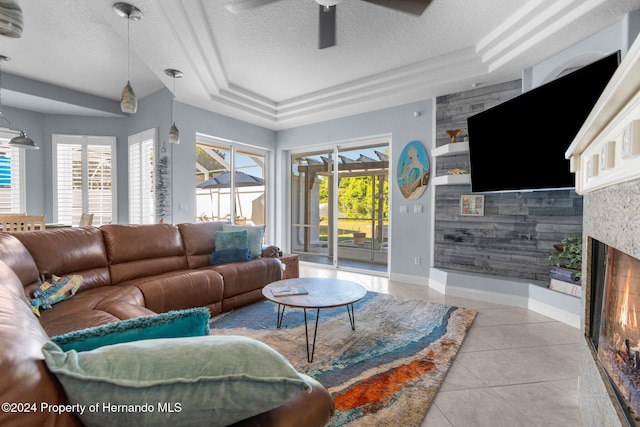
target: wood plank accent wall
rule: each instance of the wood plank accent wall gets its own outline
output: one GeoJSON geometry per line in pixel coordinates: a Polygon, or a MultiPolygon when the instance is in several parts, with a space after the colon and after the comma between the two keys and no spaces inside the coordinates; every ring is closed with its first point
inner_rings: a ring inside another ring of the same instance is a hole
{"type": "MultiPolygon", "coordinates": [[[[548,282],[548,258],[553,250],[553,245],[559,243],[565,237],[582,233],[582,197],[571,190],[523,192],[485,193],[485,216],[460,216],[460,195],[471,194],[470,184],[460,185],[444,185],[435,187],[435,210],[434,267],[548,282]]],[[[448,129],[463,129],[462,136],[467,132],[466,118],[520,94],[520,80],[439,97],[436,101],[436,147],[451,142],[444,132],[448,129]]],[[[438,158],[436,176],[444,175],[451,168],[469,168],[468,154],[438,158]]],[[[514,156],[506,155],[506,161],[520,159],[517,135],[501,135],[497,131],[495,136],[513,138],[514,156]]]]}

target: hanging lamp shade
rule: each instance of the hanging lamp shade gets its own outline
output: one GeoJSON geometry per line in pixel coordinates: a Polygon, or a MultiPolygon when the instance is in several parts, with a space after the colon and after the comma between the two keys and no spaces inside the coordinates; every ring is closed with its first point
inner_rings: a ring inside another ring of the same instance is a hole
{"type": "MultiPolygon", "coordinates": [[[[9,145],[15,147],[19,148],[34,149],[39,149],[39,148],[34,141],[27,137],[26,133],[23,129],[19,134],[20,135],[15,137],[10,140],[9,145]]],[[[4,115],[2,111],[1,86],[1,82],[2,72],[0,66],[0,119],[4,120],[7,122],[9,130],[13,131],[11,123],[4,115]]],[[[0,54],[0,64],[5,61],[9,61],[11,59],[8,57],[0,54]]]]}
{"type": "MultiPolygon", "coordinates": [[[[173,119],[173,98],[172,100],[171,109],[171,113],[172,125],[169,130],[169,142],[172,144],[180,144],[180,138],[179,131],[173,119]]],[[[165,69],[165,74],[173,78],[173,93],[175,97],[175,79],[183,77],[183,73],[181,71],[174,69],[165,69]]]]}
{"type": "Polygon", "coordinates": [[[25,131],[20,131],[20,135],[15,137],[10,140],[9,145],[15,147],[29,149],[33,149],[37,150],[39,148],[32,139],[28,138],[25,131]]]}
{"type": "Polygon", "coordinates": [[[118,2],[113,5],[114,12],[119,16],[127,19],[127,75],[128,79],[127,83],[123,89],[121,95],[121,111],[125,113],[134,114],[137,112],[137,107],[138,101],[130,82],[130,29],[129,27],[130,21],[138,21],[142,19],[143,15],[140,9],[130,4],[122,2],[118,2]]]}
{"type": "Polygon", "coordinates": [[[180,142],[180,138],[179,131],[175,123],[175,121],[170,128],[169,131],[169,142],[173,144],[179,144],[180,142]]]}
{"type": "Polygon", "coordinates": [[[17,2],[13,0],[0,0],[0,35],[13,38],[20,38],[23,31],[23,14],[21,9],[17,2]]]}
{"type": "Polygon", "coordinates": [[[128,81],[126,85],[123,89],[121,95],[121,104],[120,102],[122,112],[133,114],[137,112],[138,101],[134,91],[129,81],[128,81]]]}

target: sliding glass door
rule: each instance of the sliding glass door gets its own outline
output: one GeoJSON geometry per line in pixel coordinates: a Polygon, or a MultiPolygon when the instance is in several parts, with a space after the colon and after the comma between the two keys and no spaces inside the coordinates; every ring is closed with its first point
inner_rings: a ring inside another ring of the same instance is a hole
{"type": "Polygon", "coordinates": [[[334,229],[333,208],[331,196],[333,178],[332,174],[334,153],[329,151],[309,152],[292,156],[291,187],[291,244],[292,252],[299,254],[302,260],[327,264],[333,264],[334,229]]]}
{"type": "Polygon", "coordinates": [[[339,151],[338,182],[337,198],[338,202],[338,265],[359,267],[365,264],[368,269],[386,271],[388,252],[388,161],[384,152],[387,147],[361,147],[359,148],[339,151]]]}
{"type": "Polygon", "coordinates": [[[389,173],[388,156],[388,142],[354,147],[343,147],[337,146],[330,150],[292,154],[291,189],[291,246],[293,252],[299,254],[301,260],[321,263],[341,267],[349,267],[386,272],[388,255],[388,177],[389,173]]]}

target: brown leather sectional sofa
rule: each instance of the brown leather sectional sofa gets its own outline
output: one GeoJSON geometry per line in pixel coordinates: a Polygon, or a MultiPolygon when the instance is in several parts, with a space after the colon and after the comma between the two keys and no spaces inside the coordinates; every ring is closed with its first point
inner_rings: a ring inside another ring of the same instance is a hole
{"type": "MultiPolygon", "coordinates": [[[[261,287],[281,278],[282,272],[278,259],[265,257],[245,262],[211,266],[208,259],[214,250],[215,232],[222,230],[222,222],[188,224],[110,225],[14,233],[0,233],[0,371],[3,377],[0,383],[0,402],[65,404],[69,403],[60,384],[44,363],[41,347],[50,337],[76,330],[136,317],[151,316],[157,313],[194,307],[207,307],[213,316],[261,299],[261,287]],[[79,273],[83,278],[83,285],[75,296],[42,311],[40,319],[33,314],[25,299],[41,284],[43,278],[53,275],[60,276],[79,273]]],[[[333,400],[326,389],[314,380],[311,393],[301,393],[282,406],[238,424],[250,426],[305,426],[324,425],[334,412],[333,400]]],[[[82,425],[74,414],[36,411],[4,411],[0,412],[0,426],[40,425],[61,426],[82,425]]]]}

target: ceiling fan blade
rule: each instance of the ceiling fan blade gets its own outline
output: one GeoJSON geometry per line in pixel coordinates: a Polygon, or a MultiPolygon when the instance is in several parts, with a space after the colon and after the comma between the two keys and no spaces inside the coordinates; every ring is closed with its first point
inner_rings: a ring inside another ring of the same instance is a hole
{"type": "Polygon", "coordinates": [[[234,0],[225,6],[228,10],[234,13],[238,13],[247,10],[255,8],[279,1],[280,0],[234,0]]]}
{"type": "Polygon", "coordinates": [[[327,6],[319,5],[319,49],[322,49],[335,46],[336,42],[336,6],[327,6]]]}
{"type": "Polygon", "coordinates": [[[420,16],[424,12],[431,2],[433,0],[362,0],[364,1],[375,4],[416,15],[420,16]]]}

